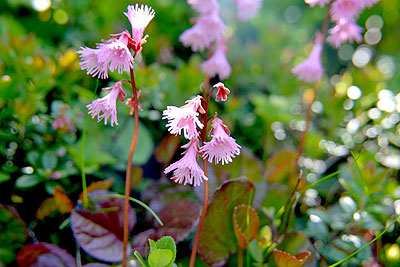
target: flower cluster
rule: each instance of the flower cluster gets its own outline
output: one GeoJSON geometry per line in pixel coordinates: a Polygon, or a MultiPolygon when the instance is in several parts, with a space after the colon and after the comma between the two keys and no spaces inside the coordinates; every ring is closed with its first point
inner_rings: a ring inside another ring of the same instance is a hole
{"type": "MultiPolygon", "coordinates": [[[[329,35],[326,40],[329,44],[338,49],[344,42],[362,42],[362,34],[363,29],[356,22],[356,20],[363,10],[368,7],[371,7],[380,0],[335,0],[331,2],[330,0],[306,0],[304,1],[312,7],[318,5],[323,8],[325,5],[330,3],[329,10],[330,19],[335,23],[335,26],[329,30],[329,35]]],[[[323,75],[323,70],[321,60],[321,56],[324,40],[324,36],[318,33],[317,32],[314,42],[314,46],[311,53],[308,58],[294,68],[292,69],[292,73],[296,75],[299,80],[312,83],[320,80],[323,75]]]]}
{"type": "MultiPolygon", "coordinates": [[[[199,121],[198,115],[206,113],[201,104],[204,99],[200,95],[187,101],[185,105],[181,107],[169,106],[163,113],[163,118],[168,120],[167,126],[170,133],[176,135],[183,133],[184,137],[190,141],[181,148],[188,148],[183,154],[184,156],[178,161],[167,167],[164,172],[167,173],[173,171],[172,179],[177,183],[190,184],[197,186],[204,180],[208,179],[198,164],[197,161],[199,155],[204,159],[208,159],[209,162],[228,164],[234,157],[240,153],[240,147],[232,137],[230,137],[230,133],[226,125],[224,125],[222,120],[214,116],[212,123],[212,128],[209,134],[213,136],[210,142],[205,142],[201,148],[199,144],[199,130],[203,129],[204,125],[199,121]]],[[[223,83],[218,83],[212,88],[217,89],[217,93],[216,97],[217,101],[226,101],[230,90],[225,87],[223,83]]]]}
{"type": "MultiPolygon", "coordinates": [[[[218,75],[220,79],[225,79],[229,77],[232,71],[231,67],[226,56],[227,49],[224,37],[225,25],[221,18],[219,5],[217,0],[186,0],[200,15],[196,18],[196,22],[193,27],[183,32],[180,37],[180,40],[185,46],[190,47],[194,51],[202,51],[211,47],[215,42],[215,47],[213,55],[207,60],[201,64],[201,70],[210,77],[218,75]]],[[[258,10],[261,6],[261,0],[233,0],[237,6],[239,20],[247,20],[255,16],[258,10]]]]}
{"type": "MultiPolygon", "coordinates": [[[[96,49],[86,47],[82,47],[77,52],[82,60],[79,64],[82,70],[86,70],[87,74],[99,78],[104,79],[108,78],[108,71],[114,72],[116,69],[118,73],[129,72],[133,67],[134,58],[142,51],[142,45],[146,43],[147,35],[143,37],[144,31],[147,26],[153,18],[155,13],[151,7],[136,4],[135,6],[128,6],[128,12],[123,14],[127,16],[132,28],[132,34],[126,30],[117,34],[111,34],[109,40],[103,40],[103,42],[96,45],[96,49]]],[[[116,105],[117,99],[124,103],[126,95],[122,87],[122,81],[119,81],[109,88],[102,89],[111,92],[104,97],[95,100],[87,106],[89,113],[93,118],[97,116],[99,122],[104,118],[104,122],[106,125],[110,117],[111,126],[118,125],[116,105]]],[[[132,105],[133,100],[126,103],[132,105]]]]}

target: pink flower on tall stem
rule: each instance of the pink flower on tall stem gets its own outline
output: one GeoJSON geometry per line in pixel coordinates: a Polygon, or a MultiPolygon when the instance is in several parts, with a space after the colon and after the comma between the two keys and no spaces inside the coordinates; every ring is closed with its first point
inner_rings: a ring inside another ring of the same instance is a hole
{"type": "Polygon", "coordinates": [[[131,24],[132,28],[132,38],[135,43],[135,47],[133,47],[137,54],[139,53],[142,45],[146,42],[146,38],[147,37],[143,38],[144,31],[150,22],[154,17],[155,13],[154,9],[145,5],[140,5],[140,9],[138,4],[134,5],[136,6],[130,5],[128,7],[128,12],[123,12],[128,18],[131,24]]]}
{"type": "Polygon", "coordinates": [[[104,124],[106,125],[111,116],[111,126],[114,126],[114,122],[118,126],[117,117],[117,113],[116,106],[117,98],[122,102],[124,102],[126,95],[122,87],[122,82],[120,81],[115,83],[112,87],[108,88],[103,88],[103,90],[111,91],[107,95],[101,98],[95,100],[90,104],[86,106],[90,112],[87,112],[91,115],[92,119],[97,116],[98,123],[104,118],[104,124]],[[99,114],[102,112],[104,114],[99,114]]]}
{"type": "Polygon", "coordinates": [[[348,41],[351,42],[361,42],[362,40],[362,34],[363,28],[356,24],[354,20],[348,20],[342,19],[337,22],[337,23],[333,28],[329,30],[329,36],[326,41],[336,48],[338,48],[344,43],[348,41]]]}
{"type": "Polygon", "coordinates": [[[255,17],[262,4],[262,0],[236,0],[238,15],[239,19],[245,21],[255,17]]]}
{"type": "Polygon", "coordinates": [[[190,46],[193,51],[201,51],[209,47],[212,42],[222,37],[225,29],[225,25],[220,17],[218,9],[206,14],[201,14],[197,19],[197,21],[193,27],[183,32],[179,38],[179,39],[186,47],[190,46]]]}
{"type": "Polygon", "coordinates": [[[309,56],[309,57],[292,69],[292,73],[296,75],[298,79],[307,82],[311,83],[319,81],[322,77],[324,72],[321,61],[321,55],[323,47],[323,42],[324,38],[322,34],[317,34],[315,39],[315,43],[313,48],[309,56]]]}
{"type": "Polygon", "coordinates": [[[119,34],[113,35],[111,39],[104,42],[96,45],[97,49],[92,49],[85,47],[80,50],[76,52],[79,53],[82,60],[80,66],[82,70],[86,69],[88,74],[92,75],[93,77],[98,76],[98,78],[108,78],[108,68],[112,73],[116,68],[120,74],[123,71],[129,71],[133,66],[133,57],[127,46],[130,38],[129,32],[125,31],[119,34]]]}
{"type": "Polygon", "coordinates": [[[365,7],[365,3],[364,0],[337,0],[332,3],[332,5],[330,9],[330,13],[334,21],[337,21],[341,19],[353,19],[359,15],[365,7]]]}
{"type": "Polygon", "coordinates": [[[241,146],[237,144],[234,138],[230,137],[230,133],[228,129],[221,119],[215,118],[212,123],[212,128],[210,132],[213,132],[213,136],[211,142],[205,142],[203,146],[200,148],[200,152],[204,154],[201,156],[205,159],[207,158],[211,164],[215,158],[215,164],[218,164],[221,160],[222,165],[230,163],[235,156],[240,154],[240,150],[241,146]]]}
{"type": "Polygon", "coordinates": [[[218,42],[213,55],[207,60],[201,64],[201,68],[205,74],[206,73],[209,77],[215,77],[213,76],[219,75],[220,80],[223,80],[229,77],[232,71],[232,69],[226,57],[226,50],[227,50],[224,39],[221,38],[218,42]]]}
{"type": "Polygon", "coordinates": [[[208,180],[203,171],[197,163],[199,142],[198,138],[193,138],[190,142],[181,148],[189,148],[184,152],[184,156],[178,161],[172,164],[165,169],[164,173],[166,174],[174,170],[172,178],[176,182],[181,184],[184,183],[184,185],[189,184],[196,186],[198,186],[202,183],[203,179],[208,180]]]}
{"type": "Polygon", "coordinates": [[[331,1],[329,0],[305,0],[305,3],[309,4],[312,8],[313,7],[318,4],[319,5],[321,6],[319,7],[323,7],[331,1]]]}
{"type": "Polygon", "coordinates": [[[195,138],[199,135],[197,127],[201,129],[203,128],[203,125],[198,118],[199,112],[204,114],[204,110],[201,105],[202,96],[198,96],[193,99],[185,102],[188,103],[180,108],[173,106],[167,106],[167,109],[163,111],[163,119],[168,119],[167,127],[171,134],[180,135],[183,129],[185,139],[190,139],[188,140],[195,138]]]}

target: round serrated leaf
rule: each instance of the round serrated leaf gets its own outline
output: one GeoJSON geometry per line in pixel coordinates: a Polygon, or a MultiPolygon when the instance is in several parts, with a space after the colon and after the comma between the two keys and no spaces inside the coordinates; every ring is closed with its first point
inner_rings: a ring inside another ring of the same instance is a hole
{"type": "Polygon", "coordinates": [[[173,256],[173,252],[171,250],[167,249],[157,249],[151,251],[148,258],[148,262],[150,266],[151,267],[165,267],[172,263],[173,256]]]}
{"type": "Polygon", "coordinates": [[[248,244],[256,237],[259,224],[258,216],[255,210],[251,207],[247,205],[239,205],[234,208],[233,215],[233,223],[235,235],[239,246],[246,249],[248,244]]]}

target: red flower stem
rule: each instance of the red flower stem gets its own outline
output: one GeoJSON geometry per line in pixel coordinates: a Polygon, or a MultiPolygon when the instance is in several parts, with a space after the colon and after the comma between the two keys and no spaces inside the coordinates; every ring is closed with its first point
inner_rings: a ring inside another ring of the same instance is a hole
{"type": "Polygon", "coordinates": [[[129,210],[129,201],[131,185],[132,161],[137,142],[138,138],[139,124],[138,103],[137,94],[137,90],[134,77],[133,69],[131,67],[130,71],[132,90],[133,88],[134,120],[134,131],[131,143],[127,165],[125,185],[124,211],[123,226],[123,261],[122,266],[125,267],[127,266],[127,252],[129,229],[129,224],[128,220],[129,210]]]}
{"type": "Polygon", "coordinates": [[[240,245],[238,248],[238,267],[243,267],[243,249],[240,245]]]}
{"type": "MultiPolygon", "coordinates": [[[[189,267],[194,267],[195,263],[198,245],[201,231],[206,215],[208,206],[209,190],[208,181],[204,179],[204,195],[203,208],[201,216],[198,225],[191,254],[189,267]]],[[[204,81],[203,94],[203,98],[207,100],[204,107],[205,111],[203,118],[203,131],[201,137],[202,145],[206,140],[207,131],[208,115],[208,107],[212,90],[207,98],[208,91],[210,84],[210,78],[207,74],[204,81]]],[[[203,159],[203,168],[205,176],[208,178],[207,160],[203,159]]]]}

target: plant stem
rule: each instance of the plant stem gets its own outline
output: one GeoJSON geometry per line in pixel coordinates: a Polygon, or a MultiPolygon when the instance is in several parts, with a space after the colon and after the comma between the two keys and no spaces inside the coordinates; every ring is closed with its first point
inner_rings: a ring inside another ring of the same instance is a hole
{"type": "Polygon", "coordinates": [[[240,245],[238,248],[238,267],[243,267],[243,249],[240,245]]]}
{"type": "MultiPolygon", "coordinates": [[[[84,152],[84,148],[85,140],[87,125],[89,114],[86,114],[84,125],[82,133],[81,149],[80,154],[80,161],[81,175],[82,180],[83,200],[83,204],[84,208],[88,208],[88,197],[87,184],[85,171],[84,152]]],[[[96,85],[93,96],[94,95],[95,95],[97,91],[99,83],[99,80],[96,81],[96,85]]]]}
{"type": "Polygon", "coordinates": [[[127,266],[127,252],[129,229],[129,224],[128,220],[129,210],[129,204],[131,184],[132,161],[137,142],[138,137],[139,125],[138,102],[137,95],[137,90],[134,77],[133,69],[131,67],[130,71],[131,83],[133,91],[134,109],[134,131],[131,143],[127,165],[125,185],[124,213],[123,226],[123,261],[122,266],[125,267],[127,266]]]}
{"type": "MultiPolygon", "coordinates": [[[[208,180],[204,180],[204,195],[203,208],[201,216],[199,221],[193,246],[190,259],[190,263],[189,267],[194,267],[196,258],[197,251],[201,230],[206,216],[208,205],[209,191],[208,180]]],[[[207,100],[204,107],[205,111],[203,118],[203,131],[201,137],[202,145],[206,140],[207,131],[208,115],[208,106],[210,99],[211,91],[209,96],[207,98],[208,91],[210,84],[210,78],[206,74],[205,81],[203,87],[203,98],[207,100]]],[[[207,160],[203,159],[203,170],[206,177],[208,178],[207,160]]]]}

